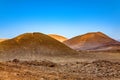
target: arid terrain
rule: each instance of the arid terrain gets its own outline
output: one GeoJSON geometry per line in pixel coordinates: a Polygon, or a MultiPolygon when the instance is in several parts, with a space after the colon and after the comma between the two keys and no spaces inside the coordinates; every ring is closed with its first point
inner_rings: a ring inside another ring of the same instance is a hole
{"type": "Polygon", "coordinates": [[[36,61],[38,60],[30,61],[21,61],[17,59],[15,59],[11,61],[1,62],[0,65],[0,79],[3,80],[119,80],[120,78],[120,62],[119,64],[120,59],[118,62],[117,60],[115,61],[111,59],[112,60],[95,60],[91,59],[87,60],[87,58],[85,61],[77,60],[76,61],[72,60],[70,61],[69,59],[65,58],[63,60],[59,60],[60,58],[59,59],[45,60],[44,59],[42,60],[36,61]]]}
{"type": "MultiPolygon", "coordinates": [[[[99,32],[95,35],[92,34],[92,38],[98,36],[98,34],[99,34],[99,40],[91,39],[91,35],[82,39],[85,40],[83,44],[86,46],[87,44],[88,43],[96,41],[97,47],[93,48],[92,43],[91,45],[92,50],[81,50],[77,51],[62,43],[53,38],[52,38],[47,35],[40,33],[25,33],[14,38],[10,39],[0,42],[0,80],[120,80],[120,50],[119,43],[116,41],[103,35],[102,39],[99,32]],[[104,44],[103,40],[107,40],[111,42],[112,42],[112,44],[108,45],[104,45],[104,47],[98,46],[98,44],[100,45],[104,44]],[[110,49],[104,49],[107,47],[113,47],[110,49]],[[112,45],[114,44],[113,43],[118,43],[116,44],[112,45]],[[113,48],[114,45],[114,50],[113,48]],[[99,50],[96,49],[98,48],[99,50]]],[[[90,48],[90,43],[88,47],[90,48]]],[[[75,41],[78,42],[80,41],[75,41]]]]}

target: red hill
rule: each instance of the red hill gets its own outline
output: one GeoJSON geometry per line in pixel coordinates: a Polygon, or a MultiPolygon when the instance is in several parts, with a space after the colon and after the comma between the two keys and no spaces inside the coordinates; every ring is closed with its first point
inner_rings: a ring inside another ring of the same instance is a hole
{"type": "Polygon", "coordinates": [[[65,44],[70,47],[76,50],[88,50],[95,49],[103,47],[107,46],[106,47],[114,45],[115,47],[116,45],[119,46],[120,44],[119,42],[115,40],[100,32],[90,32],[92,33],[88,33],[83,35],[77,36],[68,40],[64,41],[65,44]]]}

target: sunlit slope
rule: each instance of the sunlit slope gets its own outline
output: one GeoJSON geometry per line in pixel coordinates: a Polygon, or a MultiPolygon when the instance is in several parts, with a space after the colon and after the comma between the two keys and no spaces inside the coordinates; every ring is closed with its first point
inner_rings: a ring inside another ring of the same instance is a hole
{"type": "Polygon", "coordinates": [[[1,37],[0,42],[7,40],[8,39],[2,39],[1,37]]]}
{"type": "Polygon", "coordinates": [[[49,36],[61,42],[65,41],[66,39],[67,41],[67,38],[59,35],[53,34],[48,34],[49,36]]]}

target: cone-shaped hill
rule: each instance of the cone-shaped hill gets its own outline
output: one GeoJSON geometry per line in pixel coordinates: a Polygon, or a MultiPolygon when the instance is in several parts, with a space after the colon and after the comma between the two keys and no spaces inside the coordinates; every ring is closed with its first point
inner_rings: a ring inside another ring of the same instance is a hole
{"type": "Polygon", "coordinates": [[[6,40],[0,43],[0,57],[1,61],[2,59],[6,60],[18,58],[16,59],[33,59],[38,60],[43,56],[66,56],[71,55],[76,53],[77,52],[73,50],[60,42],[52,38],[47,35],[40,33],[27,33],[23,34],[12,39],[6,40]]]}
{"type": "Polygon", "coordinates": [[[67,38],[59,35],[53,34],[48,34],[49,36],[61,42],[65,41],[66,39],[67,41],[67,38]]]}
{"type": "Polygon", "coordinates": [[[99,47],[99,48],[103,47],[107,46],[105,47],[112,46],[120,46],[120,43],[117,41],[109,37],[101,32],[90,32],[92,33],[88,33],[83,35],[77,36],[68,40],[64,41],[64,45],[65,44],[70,47],[76,50],[88,50],[95,49],[99,47]]]}

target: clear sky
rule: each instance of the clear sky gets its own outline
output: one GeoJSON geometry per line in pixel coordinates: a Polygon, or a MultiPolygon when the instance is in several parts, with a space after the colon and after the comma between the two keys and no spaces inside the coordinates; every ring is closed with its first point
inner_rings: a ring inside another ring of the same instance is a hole
{"type": "Polygon", "coordinates": [[[0,38],[11,38],[16,36],[22,33],[29,32],[40,32],[48,34],[51,33],[59,34],[65,36],[69,38],[82,34],[89,32],[94,32],[99,31],[103,32],[108,35],[116,39],[120,39],[120,0],[0,0],[0,38]]]}

